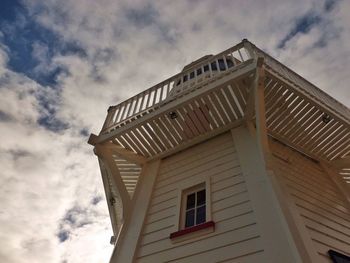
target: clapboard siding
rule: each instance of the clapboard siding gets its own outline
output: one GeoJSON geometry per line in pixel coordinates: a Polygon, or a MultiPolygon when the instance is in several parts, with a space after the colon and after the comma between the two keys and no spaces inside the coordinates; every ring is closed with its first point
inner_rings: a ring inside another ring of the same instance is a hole
{"type": "Polygon", "coordinates": [[[329,176],[319,163],[280,143],[271,141],[271,148],[273,153],[275,166],[275,172],[283,184],[287,186],[288,193],[294,202],[308,232],[308,236],[311,240],[319,256],[318,262],[331,262],[327,250],[332,249],[348,255],[350,255],[350,213],[349,204],[343,196],[329,176]]]}
{"type": "Polygon", "coordinates": [[[263,248],[254,213],[249,198],[246,185],[238,160],[231,135],[227,133],[214,138],[163,160],[162,161],[143,228],[136,257],[136,262],[239,262],[257,262],[263,255],[263,248]],[[179,185],[190,179],[198,178],[199,184],[204,176],[210,176],[211,204],[211,216],[215,224],[215,231],[200,237],[175,243],[170,240],[169,236],[171,232],[176,231],[175,227],[177,222],[179,185]]]}

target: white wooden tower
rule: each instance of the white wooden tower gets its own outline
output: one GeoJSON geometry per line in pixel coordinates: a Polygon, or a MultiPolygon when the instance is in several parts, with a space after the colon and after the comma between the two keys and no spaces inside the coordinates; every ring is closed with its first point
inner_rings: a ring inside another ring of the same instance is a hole
{"type": "Polygon", "coordinates": [[[182,72],[160,83],[109,109],[104,125],[99,135],[91,135],[89,141],[98,157],[114,234],[110,242],[115,245],[110,263],[177,262],[241,262],[285,263],[304,262],[311,263],[350,262],[350,117],[350,110],[303,78],[246,40],[242,42],[216,55],[206,56],[186,66],[182,72]]]}

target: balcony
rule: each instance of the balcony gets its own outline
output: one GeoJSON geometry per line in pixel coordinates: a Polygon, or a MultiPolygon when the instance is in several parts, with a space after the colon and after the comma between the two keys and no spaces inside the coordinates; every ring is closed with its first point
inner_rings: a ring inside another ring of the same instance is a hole
{"type": "Polygon", "coordinates": [[[258,69],[262,68],[264,72],[263,84],[264,92],[265,119],[268,135],[302,152],[315,159],[331,163],[342,163],[343,174],[348,174],[350,150],[350,110],[303,78],[246,40],[242,42],[216,55],[206,56],[185,67],[183,71],[119,104],[110,107],[102,129],[98,136],[92,135],[88,142],[93,145],[114,145],[113,158],[127,187],[128,192],[131,196],[136,185],[142,163],[151,160],[164,157],[240,125],[244,122],[255,120],[254,89],[258,69]]]}

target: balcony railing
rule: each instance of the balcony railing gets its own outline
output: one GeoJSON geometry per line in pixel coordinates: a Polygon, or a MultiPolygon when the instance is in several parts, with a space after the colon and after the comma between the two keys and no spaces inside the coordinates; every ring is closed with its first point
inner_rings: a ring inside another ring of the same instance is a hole
{"type": "Polygon", "coordinates": [[[161,106],[198,88],[217,77],[237,68],[244,65],[249,60],[250,62],[254,55],[250,47],[250,43],[246,41],[242,41],[241,43],[222,52],[214,56],[210,56],[200,63],[195,65],[140,93],[115,106],[110,107],[104,124],[102,129],[101,134],[106,133],[117,128],[154,110],[161,106]]]}

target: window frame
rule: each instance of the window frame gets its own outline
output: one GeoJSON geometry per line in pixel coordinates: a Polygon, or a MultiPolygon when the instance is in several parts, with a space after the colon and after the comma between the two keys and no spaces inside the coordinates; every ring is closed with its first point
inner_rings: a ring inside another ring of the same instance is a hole
{"type": "Polygon", "coordinates": [[[184,229],[196,226],[197,225],[207,222],[207,198],[206,187],[205,183],[202,183],[197,185],[184,190],[183,189],[182,196],[181,206],[180,221],[180,229],[184,229]],[[196,223],[197,215],[197,208],[204,205],[199,205],[198,207],[196,202],[197,200],[197,193],[203,190],[205,191],[205,192],[205,203],[204,203],[206,211],[205,212],[206,214],[204,222],[198,223],[199,224],[196,223]],[[194,211],[194,224],[191,226],[186,227],[186,214],[188,210],[192,210],[193,209],[194,211]],[[195,203],[193,208],[187,209],[187,197],[192,194],[195,194],[195,203]]]}
{"type": "Polygon", "coordinates": [[[210,176],[193,176],[179,183],[178,187],[178,191],[177,212],[175,216],[176,220],[173,231],[170,235],[170,239],[172,239],[172,242],[177,242],[204,235],[205,234],[213,232],[215,228],[215,224],[212,220],[211,207],[211,197],[210,176]],[[185,214],[186,206],[185,208],[186,203],[184,201],[188,194],[194,191],[194,189],[203,189],[205,188],[206,200],[206,218],[204,222],[200,224],[185,228],[184,226],[185,218],[185,214]]]}

